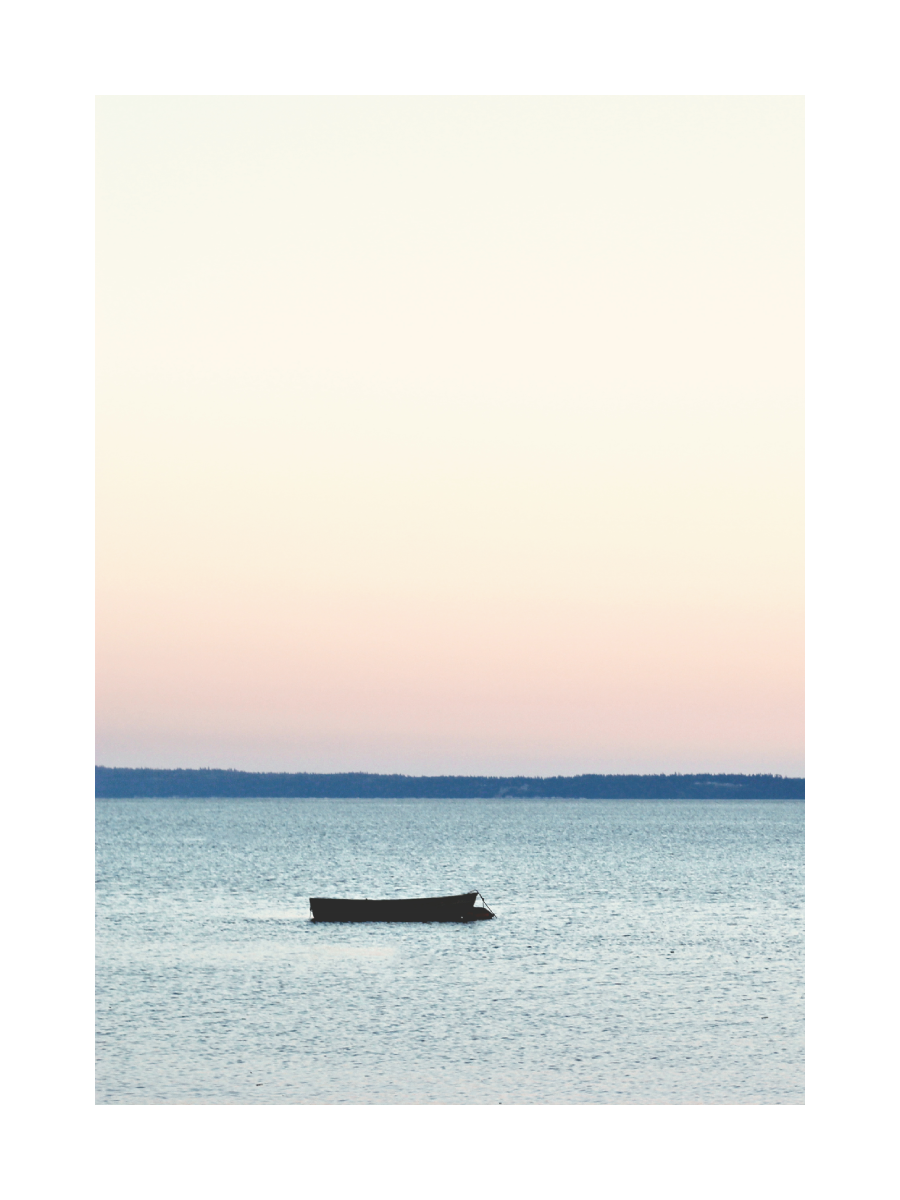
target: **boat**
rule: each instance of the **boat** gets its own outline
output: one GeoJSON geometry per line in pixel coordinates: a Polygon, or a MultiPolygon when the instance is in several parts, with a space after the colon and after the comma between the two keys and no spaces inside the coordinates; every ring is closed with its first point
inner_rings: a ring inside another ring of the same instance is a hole
{"type": "Polygon", "coordinates": [[[313,920],[319,922],[465,922],[490,919],[495,915],[481,896],[483,907],[475,907],[475,901],[481,893],[472,892],[459,895],[408,899],[364,899],[310,898],[309,903],[313,920]]]}

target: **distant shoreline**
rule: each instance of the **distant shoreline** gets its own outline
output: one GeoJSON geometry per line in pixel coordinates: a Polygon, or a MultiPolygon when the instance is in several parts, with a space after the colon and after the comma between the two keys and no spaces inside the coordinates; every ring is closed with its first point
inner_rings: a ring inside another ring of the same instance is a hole
{"type": "Polygon", "coordinates": [[[474,798],[675,799],[805,799],[805,778],[765,774],[582,775],[545,777],[441,776],[418,776],[366,773],[285,773],[208,769],[95,768],[95,798],[384,798],[457,799],[474,798]]]}

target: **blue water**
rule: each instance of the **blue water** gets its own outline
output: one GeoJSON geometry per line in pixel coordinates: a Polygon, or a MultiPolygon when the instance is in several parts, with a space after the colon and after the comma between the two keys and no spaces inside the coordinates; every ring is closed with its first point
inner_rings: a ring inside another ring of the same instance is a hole
{"type": "Polygon", "coordinates": [[[804,812],[803,802],[494,800],[99,800],[97,804],[97,1100],[101,1103],[539,1103],[799,1104],[804,1098],[803,898],[804,812]],[[308,896],[428,895],[482,890],[498,919],[466,925],[319,925],[309,921],[308,896]]]}

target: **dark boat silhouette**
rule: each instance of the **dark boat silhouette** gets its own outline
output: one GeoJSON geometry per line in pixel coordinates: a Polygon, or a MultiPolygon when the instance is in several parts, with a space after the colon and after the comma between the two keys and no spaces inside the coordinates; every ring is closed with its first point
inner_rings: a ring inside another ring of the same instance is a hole
{"type": "Polygon", "coordinates": [[[494,916],[481,897],[484,907],[475,907],[475,900],[481,893],[474,892],[459,895],[426,898],[373,900],[363,899],[311,898],[309,902],[313,920],[320,922],[467,922],[490,919],[494,916]]]}

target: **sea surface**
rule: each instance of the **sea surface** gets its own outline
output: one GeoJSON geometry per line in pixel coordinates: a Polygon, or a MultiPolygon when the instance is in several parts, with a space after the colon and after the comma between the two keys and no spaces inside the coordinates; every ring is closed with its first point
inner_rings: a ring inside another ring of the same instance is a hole
{"type": "Polygon", "coordinates": [[[493,800],[97,800],[97,1103],[110,1104],[185,1103],[428,1104],[798,1104],[804,1103],[804,803],[791,801],[493,800]],[[315,924],[307,909],[309,896],[391,897],[455,893],[480,890],[497,919],[461,925],[315,924]]]}

